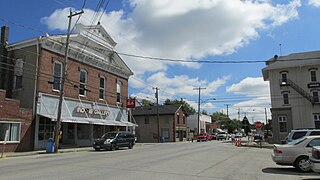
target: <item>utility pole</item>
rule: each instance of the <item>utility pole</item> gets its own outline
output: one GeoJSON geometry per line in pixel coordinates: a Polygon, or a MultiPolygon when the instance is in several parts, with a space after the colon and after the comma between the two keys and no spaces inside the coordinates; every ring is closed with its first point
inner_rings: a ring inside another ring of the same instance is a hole
{"type": "Polygon", "coordinates": [[[240,108],[238,108],[238,118],[237,127],[237,131],[239,129],[240,117],[240,108]]]}
{"type": "Polygon", "coordinates": [[[227,107],[227,118],[229,118],[228,113],[228,108],[230,104],[225,104],[227,107]]]}
{"type": "Polygon", "coordinates": [[[159,113],[159,96],[158,92],[159,88],[157,87],[156,87],[152,89],[156,89],[155,97],[157,100],[157,127],[158,137],[157,140],[158,138],[158,143],[160,143],[160,128],[159,113]]]}
{"type": "Polygon", "coordinates": [[[197,119],[198,123],[198,135],[201,131],[200,130],[200,100],[201,90],[207,89],[205,88],[197,87],[199,88],[193,88],[193,90],[198,90],[199,91],[198,95],[199,93],[198,98],[198,121],[197,119]]]}
{"type": "Polygon", "coordinates": [[[265,119],[266,123],[265,124],[265,128],[267,131],[267,136],[266,136],[268,139],[268,128],[267,124],[268,126],[267,114],[266,107],[265,109],[265,119]]]}
{"type": "Polygon", "coordinates": [[[54,148],[54,153],[58,153],[59,139],[60,130],[61,124],[61,120],[62,104],[64,93],[64,86],[66,75],[67,77],[66,67],[68,59],[69,40],[70,34],[72,16],[76,16],[81,14],[85,12],[83,10],[77,13],[72,14],[71,8],[69,17],[68,15],[69,21],[66,40],[65,56],[64,61],[62,64],[62,74],[60,88],[59,101],[58,108],[57,119],[55,127],[54,148]]]}

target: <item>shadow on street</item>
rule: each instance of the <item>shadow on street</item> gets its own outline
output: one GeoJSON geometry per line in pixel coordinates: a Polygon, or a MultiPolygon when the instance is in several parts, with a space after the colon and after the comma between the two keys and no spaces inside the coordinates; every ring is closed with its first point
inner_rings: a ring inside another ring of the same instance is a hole
{"type": "MultiPolygon", "coordinates": [[[[297,176],[297,175],[304,176],[302,175],[311,176],[315,176],[319,177],[319,174],[313,172],[305,173],[298,172],[294,167],[269,167],[262,169],[262,172],[265,173],[275,174],[290,175],[297,176]]],[[[309,179],[307,180],[311,180],[313,179],[309,179]]],[[[318,180],[320,179],[318,178],[317,178],[318,180]]]]}

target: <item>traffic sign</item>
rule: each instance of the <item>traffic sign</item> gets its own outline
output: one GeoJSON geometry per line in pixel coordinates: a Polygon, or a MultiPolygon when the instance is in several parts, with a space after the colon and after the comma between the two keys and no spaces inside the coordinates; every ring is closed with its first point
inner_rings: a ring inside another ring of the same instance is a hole
{"type": "Polygon", "coordinates": [[[260,121],[256,121],[258,122],[255,122],[255,125],[256,129],[261,129],[263,125],[260,121]]]}

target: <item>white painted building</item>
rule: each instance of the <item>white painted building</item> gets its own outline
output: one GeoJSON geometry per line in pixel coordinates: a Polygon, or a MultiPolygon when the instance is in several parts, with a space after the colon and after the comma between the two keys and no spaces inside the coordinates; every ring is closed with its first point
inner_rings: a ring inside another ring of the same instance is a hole
{"type": "Polygon", "coordinates": [[[320,106],[319,101],[320,81],[320,51],[315,51],[311,52],[296,53],[286,56],[276,56],[267,61],[266,66],[262,71],[263,75],[265,81],[269,81],[270,86],[271,100],[272,128],[273,132],[274,142],[279,142],[284,139],[290,130],[300,128],[320,128],[320,106]]]}
{"type": "MultiPolygon", "coordinates": [[[[199,124],[200,132],[207,132],[207,131],[210,127],[211,121],[211,117],[207,115],[201,114],[200,113],[199,120],[199,124]]],[[[187,119],[188,128],[191,130],[193,130],[195,132],[199,132],[197,131],[198,127],[198,114],[193,114],[195,115],[190,115],[187,119]]]]}

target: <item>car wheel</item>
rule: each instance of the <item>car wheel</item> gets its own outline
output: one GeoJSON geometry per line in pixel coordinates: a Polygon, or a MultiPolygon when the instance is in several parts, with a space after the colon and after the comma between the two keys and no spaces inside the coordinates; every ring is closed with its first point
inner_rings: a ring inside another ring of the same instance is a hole
{"type": "Polygon", "coordinates": [[[94,147],[95,151],[100,151],[100,148],[95,148],[94,147]]]}
{"type": "Polygon", "coordinates": [[[304,157],[300,157],[296,160],[294,165],[297,170],[301,172],[309,172],[311,170],[310,165],[308,158],[309,157],[302,156],[304,157]]]}
{"type": "Polygon", "coordinates": [[[114,143],[112,143],[110,149],[112,151],[116,150],[116,144],[114,143]]]}
{"type": "Polygon", "coordinates": [[[131,142],[129,142],[129,144],[128,148],[131,149],[133,148],[133,143],[131,142]]]}

